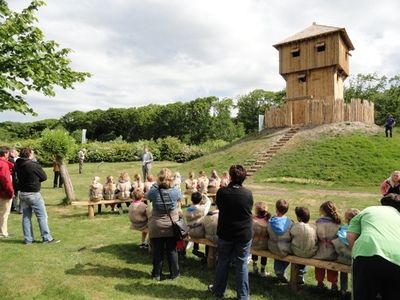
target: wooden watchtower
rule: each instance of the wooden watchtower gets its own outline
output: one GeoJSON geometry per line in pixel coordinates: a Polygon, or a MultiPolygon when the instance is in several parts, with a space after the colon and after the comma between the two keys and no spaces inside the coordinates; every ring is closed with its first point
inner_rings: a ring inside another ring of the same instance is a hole
{"type": "Polygon", "coordinates": [[[272,110],[273,114],[266,115],[266,127],[289,126],[296,124],[319,124],[330,123],[348,120],[353,121],[365,121],[373,124],[373,105],[367,101],[361,109],[364,116],[360,117],[358,111],[356,117],[351,116],[354,109],[346,107],[344,100],[344,81],[349,75],[349,62],[350,52],[354,47],[344,27],[343,28],[314,24],[274,45],[279,52],[279,72],[286,81],[286,106],[279,111],[272,110]],[[272,126],[267,122],[276,124],[272,126]]]}
{"type": "Polygon", "coordinates": [[[316,98],[330,96],[337,98],[343,99],[343,81],[349,76],[349,60],[350,52],[354,47],[344,28],[335,27],[320,25],[314,23],[302,31],[273,46],[279,51],[279,71],[286,81],[287,100],[307,98],[316,98]]]}

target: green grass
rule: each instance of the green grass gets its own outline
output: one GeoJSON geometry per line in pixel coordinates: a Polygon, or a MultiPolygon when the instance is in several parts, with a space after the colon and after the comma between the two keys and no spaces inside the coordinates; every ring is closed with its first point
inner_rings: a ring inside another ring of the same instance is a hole
{"type": "MultiPolygon", "coordinates": [[[[214,275],[213,271],[208,269],[189,253],[187,258],[180,260],[182,277],[176,281],[154,282],[149,278],[152,266],[150,254],[138,248],[141,233],[130,230],[127,214],[121,215],[111,213],[106,209],[92,220],[87,219],[87,208],[61,205],[65,196],[63,189],[52,189],[52,169],[45,169],[50,179],[43,184],[42,191],[48,211],[50,228],[54,237],[63,241],[57,245],[34,244],[28,247],[22,244],[21,216],[15,213],[9,216],[9,231],[14,235],[9,239],[0,241],[0,299],[7,299],[212,299],[206,290],[214,275]]],[[[363,208],[378,203],[379,197],[378,185],[397,165],[397,150],[400,140],[396,135],[391,139],[357,133],[350,135],[341,135],[336,137],[324,136],[319,139],[296,141],[296,148],[290,147],[275,157],[254,176],[244,182],[253,192],[255,201],[266,201],[272,214],[275,201],[280,198],[286,198],[290,204],[289,216],[294,219],[293,207],[302,205],[310,208],[313,221],[317,218],[319,205],[326,200],[334,201],[342,214],[349,207],[363,208]]],[[[252,136],[214,153],[185,164],[166,162],[155,162],[152,173],[156,174],[161,167],[167,167],[185,176],[191,170],[198,171],[203,169],[209,172],[214,168],[221,172],[233,164],[242,163],[281,136],[283,132],[277,131],[269,135],[252,136]]],[[[88,188],[93,176],[100,176],[103,182],[108,174],[117,178],[119,173],[126,171],[132,176],[141,171],[139,162],[84,164],[84,174],[78,174],[78,165],[68,165],[77,198],[83,200],[88,198],[88,188]]],[[[333,299],[330,294],[317,295],[312,288],[315,284],[313,271],[310,267],[306,280],[307,286],[299,294],[294,294],[285,286],[275,285],[272,277],[264,279],[251,276],[250,280],[252,299],[333,299]]],[[[228,298],[235,299],[233,269],[230,275],[228,298]]],[[[36,239],[40,239],[37,221],[33,220],[36,239]]],[[[272,260],[268,260],[268,270],[272,272],[272,260]]]]}
{"type": "Polygon", "coordinates": [[[392,139],[388,139],[382,136],[359,134],[360,133],[334,137],[328,136],[323,136],[318,140],[314,140],[310,141],[306,140],[302,141],[294,148],[289,148],[276,156],[263,168],[256,173],[256,182],[260,183],[274,180],[283,182],[282,178],[286,178],[305,179],[311,181],[315,181],[316,185],[340,187],[341,186],[378,186],[391,172],[397,168],[399,160],[397,150],[400,145],[400,139],[398,135],[392,139]]]}

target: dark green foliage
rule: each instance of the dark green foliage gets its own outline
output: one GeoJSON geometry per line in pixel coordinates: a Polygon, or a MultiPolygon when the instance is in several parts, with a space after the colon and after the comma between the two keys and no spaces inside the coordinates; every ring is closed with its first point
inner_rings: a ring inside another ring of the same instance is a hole
{"type": "Polygon", "coordinates": [[[51,130],[47,129],[43,131],[42,137],[40,141],[40,146],[43,153],[43,159],[50,161],[56,158],[61,160],[65,160],[66,162],[76,154],[77,148],[76,141],[70,136],[68,132],[62,129],[51,130]]]}
{"type": "Polygon", "coordinates": [[[239,96],[237,104],[238,112],[237,118],[237,122],[243,124],[246,133],[256,132],[258,129],[258,115],[264,115],[267,109],[273,106],[278,106],[282,104],[286,95],[284,90],[277,92],[266,91],[261,89],[256,89],[248,94],[241,96],[239,96]]]}
{"type": "Polygon", "coordinates": [[[70,132],[75,132],[82,129],[87,129],[87,138],[91,140],[104,141],[111,141],[119,137],[126,141],[131,142],[142,140],[156,140],[160,138],[175,137],[188,144],[200,144],[211,139],[221,139],[227,141],[232,141],[244,135],[244,130],[242,124],[236,125],[232,119],[231,114],[233,107],[233,101],[230,99],[219,99],[216,97],[207,97],[197,99],[186,103],[180,102],[164,105],[157,105],[151,104],[143,107],[124,109],[93,110],[86,113],[78,111],[71,112],[63,116],[60,120],[60,124],[70,132]]]}
{"type": "Polygon", "coordinates": [[[393,115],[396,120],[400,120],[400,76],[398,75],[391,78],[384,76],[380,77],[376,74],[359,74],[350,78],[349,87],[345,88],[345,100],[349,101],[354,98],[365,99],[374,102],[375,106],[375,122],[379,125],[384,125],[389,115],[393,115]]]}

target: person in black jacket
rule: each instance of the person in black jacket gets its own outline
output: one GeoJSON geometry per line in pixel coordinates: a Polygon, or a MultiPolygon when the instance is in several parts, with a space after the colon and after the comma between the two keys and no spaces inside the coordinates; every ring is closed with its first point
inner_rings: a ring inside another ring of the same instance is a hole
{"type": "Polygon", "coordinates": [[[34,241],[31,218],[32,218],[32,212],[34,212],[37,218],[43,243],[57,243],[60,241],[53,239],[48,226],[47,214],[43,198],[40,192],[41,186],[41,182],[47,180],[47,176],[40,164],[33,160],[33,151],[29,148],[23,148],[20,153],[20,157],[16,162],[15,168],[17,173],[20,191],[20,199],[22,206],[23,216],[22,220],[24,239],[24,243],[28,245],[32,244],[34,241]]]}
{"type": "Polygon", "coordinates": [[[242,184],[246,177],[246,171],[241,165],[232,165],[229,171],[231,181],[227,187],[220,188],[217,192],[216,197],[216,201],[219,211],[219,215],[217,231],[218,239],[218,262],[215,275],[214,284],[209,286],[209,290],[217,297],[223,297],[226,289],[228,276],[229,266],[231,259],[235,259],[236,273],[236,285],[237,299],[249,299],[250,295],[247,264],[251,246],[253,233],[252,209],[253,205],[253,197],[251,191],[243,187],[242,184]]]}

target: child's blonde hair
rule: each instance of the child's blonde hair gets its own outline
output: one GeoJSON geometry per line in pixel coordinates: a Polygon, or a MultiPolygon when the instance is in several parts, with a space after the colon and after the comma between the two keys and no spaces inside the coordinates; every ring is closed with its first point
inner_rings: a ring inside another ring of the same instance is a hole
{"type": "Polygon", "coordinates": [[[106,177],[106,184],[109,183],[113,183],[113,176],[110,175],[106,177]]]}
{"type": "Polygon", "coordinates": [[[130,181],[130,178],[127,172],[122,172],[119,177],[120,180],[129,181],[130,181]]]}
{"type": "Polygon", "coordinates": [[[361,212],[357,209],[355,208],[351,208],[347,210],[346,209],[345,216],[345,220],[347,224],[349,224],[352,218],[353,218],[361,212]]]}

